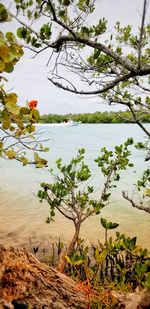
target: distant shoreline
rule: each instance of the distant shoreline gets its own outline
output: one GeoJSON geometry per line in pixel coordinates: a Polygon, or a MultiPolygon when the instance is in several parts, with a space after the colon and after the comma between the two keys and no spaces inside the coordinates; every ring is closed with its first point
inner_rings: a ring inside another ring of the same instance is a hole
{"type": "MultiPolygon", "coordinates": [[[[108,124],[108,123],[115,124],[126,123],[131,124],[135,123],[129,111],[108,112],[103,112],[88,113],[80,114],[82,113],[74,114],[67,114],[63,115],[57,114],[49,114],[41,115],[39,123],[44,124],[50,124],[67,122],[70,120],[78,123],[87,124],[103,124],[101,123],[108,124]]],[[[149,114],[144,112],[145,111],[138,111],[136,112],[138,119],[140,119],[142,123],[150,123],[150,116],[149,114]]]]}

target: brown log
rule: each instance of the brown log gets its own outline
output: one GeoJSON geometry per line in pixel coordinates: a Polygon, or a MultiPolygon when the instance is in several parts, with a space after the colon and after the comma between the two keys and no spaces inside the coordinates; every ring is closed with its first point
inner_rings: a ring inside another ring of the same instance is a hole
{"type": "Polygon", "coordinates": [[[79,290],[76,283],[74,281],[51,267],[49,267],[39,261],[30,253],[26,249],[18,250],[13,248],[7,249],[0,245],[0,308],[31,308],[44,309],[48,308],[63,309],[70,309],[75,308],[82,309],[88,308],[88,304],[85,293],[79,290]]]}

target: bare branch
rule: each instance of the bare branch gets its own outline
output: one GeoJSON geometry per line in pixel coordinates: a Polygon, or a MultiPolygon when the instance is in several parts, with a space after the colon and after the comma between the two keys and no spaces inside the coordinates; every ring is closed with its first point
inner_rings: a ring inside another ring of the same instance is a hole
{"type": "Polygon", "coordinates": [[[54,74],[56,78],[59,79],[63,80],[70,84],[73,88],[76,93],[77,91],[77,90],[75,86],[72,84],[74,83],[72,83],[67,79],[58,75],[55,75],[53,72],[53,76],[54,74]]]}
{"type": "Polygon", "coordinates": [[[122,191],[122,196],[131,203],[131,205],[139,210],[146,211],[144,212],[150,213],[150,207],[144,207],[140,206],[134,202],[132,198],[131,199],[125,191],[122,191]]]}
{"type": "Polygon", "coordinates": [[[150,88],[148,88],[140,84],[137,78],[135,78],[136,85],[143,90],[147,92],[150,92],[150,88]]]}
{"type": "Polygon", "coordinates": [[[138,118],[137,120],[136,113],[133,108],[131,104],[128,106],[131,112],[135,123],[136,123],[140,126],[138,127],[142,127],[140,128],[146,133],[148,137],[150,137],[150,133],[143,125],[140,121],[138,118]]]}
{"type": "Polygon", "coordinates": [[[53,84],[59,88],[60,88],[67,91],[77,94],[88,95],[94,95],[104,93],[104,92],[109,90],[111,89],[120,82],[123,81],[130,79],[132,76],[133,78],[133,73],[129,73],[122,75],[118,77],[112,81],[111,81],[108,83],[101,89],[90,91],[75,90],[63,85],[62,84],[57,82],[52,79],[53,78],[48,77],[48,81],[49,79],[53,84]]]}
{"type": "MultiPolygon", "coordinates": [[[[1,127],[0,126],[0,130],[6,134],[7,135],[3,137],[2,140],[10,138],[12,141],[12,139],[17,140],[13,143],[12,143],[5,148],[5,150],[9,150],[8,149],[16,146],[18,147],[23,146],[23,149],[27,149],[31,151],[39,150],[37,151],[39,152],[43,152],[43,149],[41,149],[37,146],[40,146],[38,145],[40,141],[38,140],[26,141],[27,138],[31,138],[32,136],[32,134],[30,135],[19,137],[16,136],[10,133],[6,130],[1,127]],[[31,147],[29,146],[30,144],[34,146],[31,147]]],[[[44,139],[46,140],[42,140],[42,142],[45,142],[49,140],[50,139],[44,139]]]]}

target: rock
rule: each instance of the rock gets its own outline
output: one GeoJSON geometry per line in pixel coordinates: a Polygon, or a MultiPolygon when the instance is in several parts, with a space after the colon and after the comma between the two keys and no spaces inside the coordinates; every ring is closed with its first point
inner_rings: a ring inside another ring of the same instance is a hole
{"type": "Polygon", "coordinates": [[[112,294],[120,303],[120,307],[118,308],[129,309],[150,309],[150,291],[144,289],[140,291],[137,290],[135,293],[125,293],[114,291],[113,290],[112,294]]]}

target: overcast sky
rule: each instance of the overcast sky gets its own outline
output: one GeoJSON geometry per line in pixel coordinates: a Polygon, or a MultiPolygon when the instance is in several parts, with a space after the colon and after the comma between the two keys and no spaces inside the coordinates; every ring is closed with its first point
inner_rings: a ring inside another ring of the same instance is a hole
{"type": "MultiPolygon", "coordinates": [[[[7,89],[13,88],[13,91],[17,93],[19,97],[19,102],[21,105],[25,104],[26,100],[30,100],[35,99],[39,101],[39,109],[41,114],[48,113],[59,113],[57,114],[74,113],[94,112],[98,111],[109,110],[106,104],[102,104],[98,98],[89,98],[71,94],[59,89],[54,86],[47,80],[48,72],[46,65],[48,58],[48,54],[42,54],[35,59],[32,59],[32,55],[29,50],[25,50],[25,54],[16,66],[14,72],[8,75],[9,81],[7,89]]],[[[140,25],[141,17],[141,9],[143,5],[143,0],[97,0],[97,9],[93,18],[101,18],[104,16],[109,22],[109,26],[110,30],[115,21],[119,20],[123,25],[132,24],[135,29],[139,23],[140,25]]],[[[5,23],[1,26],[7,31],[15,31],[18,25],[14,19],[11,23],[5,23]]],[[[3,0],[2,2],[7,6],[14,1],[11,0],[3,0]]],[[[149,4],[147,19],[150,18],[150,6],[149,4]]]]}

